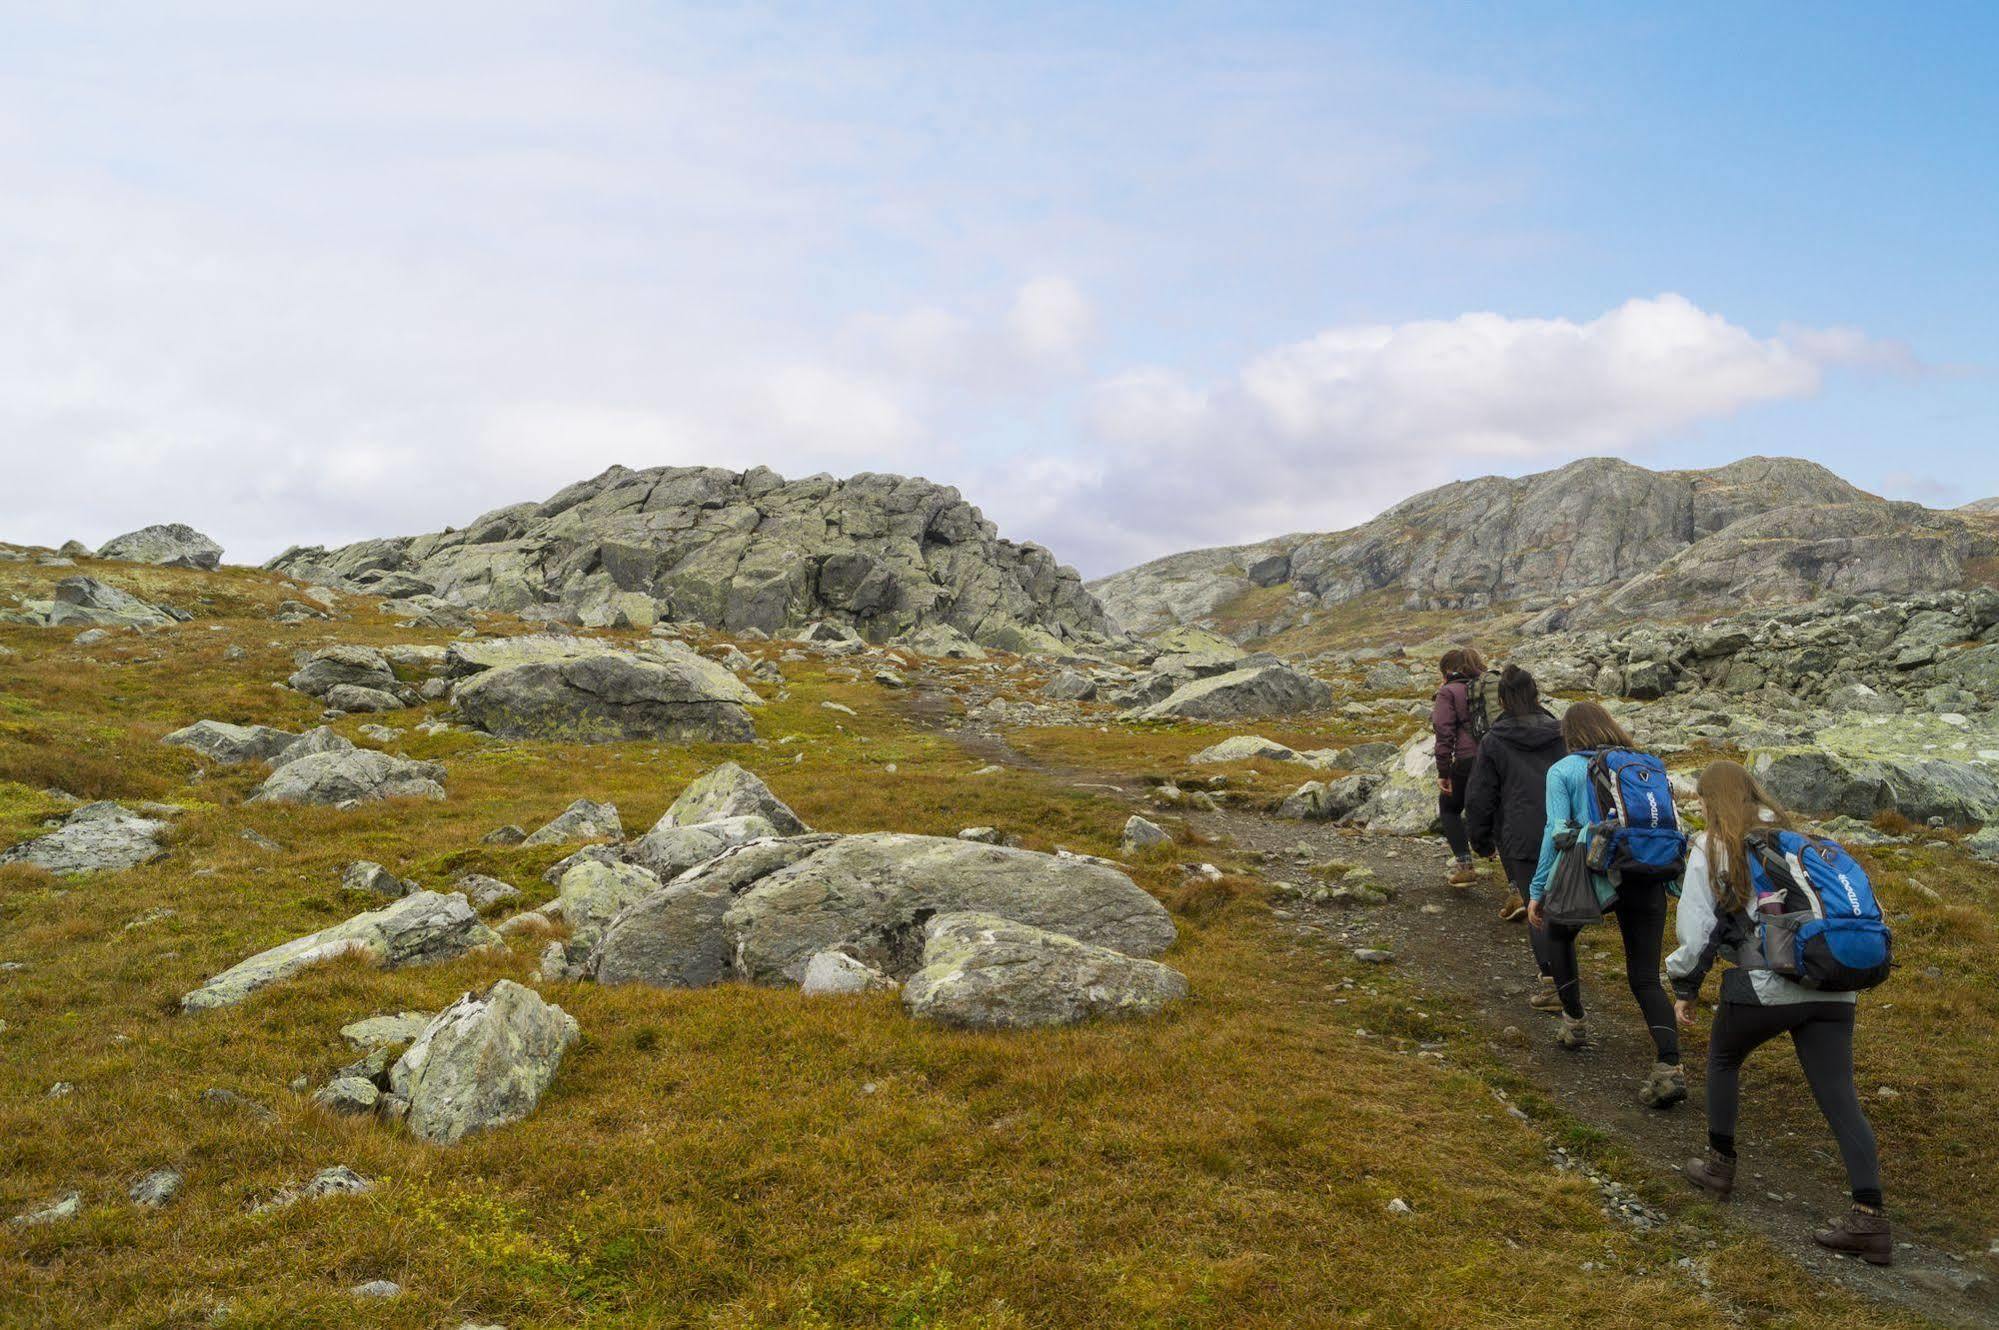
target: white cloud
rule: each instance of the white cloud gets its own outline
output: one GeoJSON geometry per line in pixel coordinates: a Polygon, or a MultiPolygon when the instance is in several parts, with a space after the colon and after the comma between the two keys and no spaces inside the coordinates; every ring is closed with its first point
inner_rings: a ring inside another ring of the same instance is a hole
{"type": "Polygon", "coordinates": [[[1821,383],[1818,364],[1785,339],[1761,339],[1675,294],[1629,301],[1589,322],[1469,313],[1453,319],[1339,327],[1256,356],[1225,381],[1204,387],[1157,368],[1130,371],[1100,383],[1087,410],[1099,483],[1073,485],[1052,511],[1031,468],[992,476],[1005,493],[996,507],[1035,512],[1048,544],[1097,572],[1201,544],[1237,543],[1287,531],[1340,529],[1423,487],[1499,465],[1554,463],[1584,454],[1625,451],[1759,402],[1811,394],[1821,383]]]}
{"type": "Polygon", "coordinates": [[[1094,329],[1094,314],[1090,303],[1072,281],[1058,276],[1040,276],[1026,283],[1018,292],[1008,316],[1008,328],[1019,352],[1030,360],[1062,363],[1072,361],[1079,355],[1094,329]]]}
{"type": "Polygon", "coordinates": [[[834,458],[898,459],[922,437],[921,427],[905,410],[891,389],[822,366],[800,365],[781,369],[771,377],[764,401],[768,422],[779,437],[808,452],[834,458]]]}

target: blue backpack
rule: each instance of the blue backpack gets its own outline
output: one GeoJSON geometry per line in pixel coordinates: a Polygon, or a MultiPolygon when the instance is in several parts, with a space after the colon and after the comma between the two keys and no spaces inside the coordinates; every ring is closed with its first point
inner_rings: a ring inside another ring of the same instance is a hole
{"type": "Polygon", "coordinates": [[[1588,778],[1591,824],[1587,829],[1589,867],[1607,876],[1615,886],[1669,884],[1679,881],[1687,861],[1688,842],[1678,820],[1666,767],[1658,756],[1633,750],[1607,749],[1588,754],[1588,778]]]}
{"type": "Polygon", "coordinates": [[[1755,898],[1748,903],[1760,942],[1751,964],[1783,974],[1810,988],[1837,993],[1869,989],[1886,980],[1892,965],[1892,938],[1866,872],[1837,842],[1788,830],[1757,830],[1743,837],[1755,898]]]}

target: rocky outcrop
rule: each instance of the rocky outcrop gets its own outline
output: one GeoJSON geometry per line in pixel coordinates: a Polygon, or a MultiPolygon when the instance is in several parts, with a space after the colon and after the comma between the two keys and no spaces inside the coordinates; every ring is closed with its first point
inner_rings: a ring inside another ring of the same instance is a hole
{"type": "Polygon", "coordinates": [[[1088,1018],[1150,1015],[1190,992],[1186,977],[1165,965],[988,914],[949,913],[930,918],[924,927],[923,965],[905,983],[902,1000],[912,1016],[948,1025],[982,1030],[1069,1025],[1088,1018]]]}
{"type": "Polygon", "coordinates": [[[380,909],[359,914],[341,923],[268,949],[220,973],[181,999],[183,1011],[198,1011],[238,1003],[258,990],[291,977],[305,969],[340,956],[359,956],[384,969],[445,961],[476,950],[501,946],[499,936],[483,923],[463,895],[419,891],[380,909]]]}
{"type": "Polygon", "coordinates": [[[1576,622],[1723,604],[1781,605],[1809,598],[1822,589],[1903,595],[1963,587],[1999,549],[1999,524],[1976,512],[1940,513],[1867,495],[1813,462],[1755,457],[1706,471],[1654,472],[1611,458],[1592,458],[1524,478],[1486,477],[1429,490],[1350,530],[1170,556],[1090,584],[1110,613],[1132,632],[1206,620],[1259,588],[1288,587],[1292,596],[1252,619],[1251,634],[1274,632],[1319,609],[1381,592],[1415,609],[1474,609],[1503,604],[1574,607],[1576,622]]]}
{"type": "Polygon", "coordinates": [[[159,839],[166,829],[165,822],[141,816],[114,802],[103,801],[86,804],[71,811],[58,829],[0,852],[0,864],[23,863],[65,876],[127,869],[163,856],[165,851],[159,839]]]}
{"type": "Polygon", "coordinates": [[[1189,682],[1138,713],[1138,719],[1189,719],[1220,720],[1286,714],[1323,707],[1329,703],[1332,694],[1329,685],[1278,661],[1239,669],[1189,682]]]}
{"type": "Polygon", "coordinates": [[[445,798],[443,764],[415,761],[366,749],[350,748],[319,752],[293,758],[288,752],[279,754],[281,763],[258,787],[249,801],[264,802],[343,805],[395,798],[439,800],[445,798]]]}
{"type": "Polygon", "coordinates": [[[914,969],[921,949],[920,922],[934,913],[987,912],[1137,956],[1154,956],[1172,943],[1176,931],[1164,908],[1120,871],[1101,863],[952,839],[888,833],[844,836],[808,857],[764,877],[732,903],[723,922],[734,938],[737,971],[754,982],[798,982],[811,955],[838,946],[889,975],[906,975],[914,969]]]}
{"type": "Polygon", "coordinates": [[[151,525],[114,538],[98,549],[98,557],[170,567],[209,570],[218,568],[223,550],[218,543],[185,523],[151,525]]]}
{"type": "Polygon", "coordinates": [[[622,840],[624,835],[620,816],[616,805],[578,798],[561,814],[519,842],[526,846],[585,842],[614,842],[622,840]]]}
{"type": "Polygon", "coordinates": [[[392,667],[382,652],[370,647],[343,644],[325,647],[313,652],[287,680],[287,684],[295,690],[317,698],[326,698],[335,688],[350,687],[390,693],[398,687],[392,667]]]}
{"type": "Polygon", "coordinates": [[[5,620],[54,627],[60,626],[151,629],[186,621],[192,616],[174,608],[152,604],[118,588],[86,576],[72,576],[57,582],[51,600],[24,600],[19,610],[5,612],[5,620]]]}
{"type": "Polygon", "coordinates": [[[451,603],[589,625],[645,625],[661,619],[699,622],[724,630],[783,634],[822,618],[846,623],[874,643],[934,624],[949,627],[986,646],[1005,648],[1106,637],[1116,632],[1078,576],[1039,546],[1008,541],[954,490],[919,479],[868,473],[841,481],[821,475],[791,482],[763,467],[739,474],[717,468],[613,468],[539,503],[523,503],[482,515],[463,528],[424,536],[372,540],[334,550],[293,548],[266,565],[305,580],[383,595],[431,594],[451,603]]]}
{"type": "Polygon", "coordinates": [[[480,995],[468,993],[432,1020],[388,1072],[388,1088],[413,1135],[435,1144],[454,1144],[468,1134],[521,1120],[534,1110],[560,1066],[565,1052],[580,1034],[576,1020],[532,990],[504,978],[480,995]]]}
{"type": "Polygon", "coordinates": [[[742,816],[758,816],[773,826],[779,835],[794,836],[810,830],[790,807],[777,798],[760,778],[733,762],[724,763],[691,782],[663,815],[654,828],[680,827],[742,816]]]}
{"type": "Polygon", "coordinates": [[[518,664],[483,671],[454,689],[452,700],[458,716],[469,725],[500,737],[595,742],[640,739],[681,742],[749,742],[756,737],[746,706],[761,700],[728,670],[689,651],[656,656],[601,650],[559,661],[518,664]]]}
{"type": "Polygon", "coordinates": [[[188,748],[222,765],[235,765],[250,761],[269,762],[299,738],[298,734],[262,725],[241,725],[211,720],[202,720],[162,737],[161,743],[188,748]]]}

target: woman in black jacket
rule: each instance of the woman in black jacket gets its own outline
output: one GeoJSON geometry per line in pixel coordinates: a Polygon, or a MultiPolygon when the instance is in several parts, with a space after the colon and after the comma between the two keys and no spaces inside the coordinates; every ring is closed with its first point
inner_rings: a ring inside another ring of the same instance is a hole
{"type": "MultiPolygon", "coordinates": [[[[1541,704],[1536,682],[1526,670],[1509,664],[1500,675],[1499,692],[1504,711],[1482,740],[1472,766],[1466,796],[1465,819],[1471,846],[1482,856],[1498,855],[1512,891],[1501,910],[1502,918],[1509,920],[1525,916],[1528,885],[1535,874],[1543,837],[1547,770],[1566,753],[1559,723],[1541,704]]],[[[1542,983],[1529,1002],[1537,1011],[1560,1012],[1546,931],[1530,925],[1528,935],[1542,983]]]]}

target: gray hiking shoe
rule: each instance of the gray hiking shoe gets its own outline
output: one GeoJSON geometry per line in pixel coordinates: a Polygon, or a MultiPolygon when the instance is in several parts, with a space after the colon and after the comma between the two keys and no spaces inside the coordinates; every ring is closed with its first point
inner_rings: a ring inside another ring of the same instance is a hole
{"type": "Polygon", "coordinates": [[[1650,1074],[1640,1087],[1638,1096],[1641,1103],[1654,1109],[1667,1109],[1686,1099],[1687,1091],[1683,1070],[1679,1065],[1656,1063],[1650,1074]]]}
{"type": "Polygon", "coordinates": [[[1554,980],[1550,977],[1543,977],[1538,988],[1528,999],[1529,1006],[1538,1011],[1558,1014],[1562,1009],[1560,998],[1554,980]]]}
{"type": "Polygon", "coordinates": [[[1561,1026],[1556,1035],[1556,1043],[1564,1049],[1572,1052],[1580,1050],[1588,1044],[1589,1040],[1585,1018],[1575,1018],[1563,1014],[1561,1026]]]}

